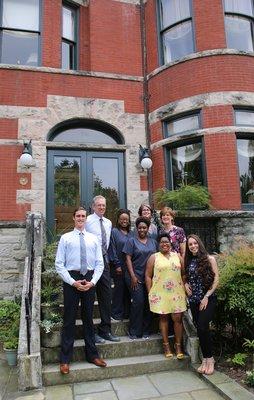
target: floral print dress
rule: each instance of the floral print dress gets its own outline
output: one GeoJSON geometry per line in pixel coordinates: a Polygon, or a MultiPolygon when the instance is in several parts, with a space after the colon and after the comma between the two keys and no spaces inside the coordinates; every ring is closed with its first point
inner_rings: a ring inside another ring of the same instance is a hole
{"type": "Polygon", "coordinates": [[[184,287],[181,275],[181,266],[179,256],[175,253],[171,252],[169,258],[168,258],[159,252],[155,254],[154,274],[152,281],[152,286],[149,295],[150,310],[155,313],[160,314],[165,314],[182,312],[186,310],[186,299],[184,287]]]}

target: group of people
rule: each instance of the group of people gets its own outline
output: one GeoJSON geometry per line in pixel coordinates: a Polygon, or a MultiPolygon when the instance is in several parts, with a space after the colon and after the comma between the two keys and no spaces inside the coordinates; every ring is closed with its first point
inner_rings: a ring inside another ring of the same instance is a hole
{"type": "Polygon", "coordinates": [[[174,225],[175,214],[171,208],[165,206],[160,213],[161,226],[157,227],[152,221],[152,209],[147,203],[140,206],[133,232],[131,228],[130,210],[120,208],[116,217],[116,225],[113,229],[111,221],[104,216],[106,211],[106,199],[102,196],[96,196],[92,202],[93,213],[86,218],[86,211],[82,206],[75,210],[73,215],[74,230],[62,236],[59,243],[55,263],[57,271],[63,281],[64,305],[64,318],[61,341],[60,370],[61,374],[68,374],[73,350],[76,314],[80,302],[87,361],[101,367],[106,367],[106,363],[98,354],[96,343],[102,343],[106,340],[119,341],[121,339],[111,333],[111,321],[129,318],[129,336],[132,341],[139,338],[148,339],[151,332],[153,314],[159,315],[159,325],[162,337],[165,358],[173,358],[173,351],[168,341],[170,316],[175,338],[174,350],[178,359],[183,359],[182,341],[183,331],[182,317],[188,302],[196,326],[203,357],[202,363],[198,369],[199,373],[212,374],[214,370],[214,362],[209,324],[212,319],[216,303],[215,291],[218,284],[218,270],[215,258],[209,255],[199,237],[193,234],[186,237],[183,229],[174,225]],[[93,307],[96,292],[101,320],[96,334],[93,325],[93,307]],[[111,290],[111,278],[115,284],[111,290]]]}

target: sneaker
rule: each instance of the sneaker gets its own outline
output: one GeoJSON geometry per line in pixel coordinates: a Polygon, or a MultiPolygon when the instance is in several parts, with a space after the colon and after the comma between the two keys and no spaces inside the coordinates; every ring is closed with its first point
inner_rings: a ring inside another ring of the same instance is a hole
{"type": "Polygon", "coordinates": [[[100,336],[97,334],[95,334],[95,343],[97,344],[101,344],[105,343],[105,339],[104,339],[100,336]]]}
{"type": "Polygon", "coordinates": [[[142,338],[144,340],[148,340],[150,337],[150,335],[146,334],[144,334],[142,338]]]}
{"type": "Polygon", "coordinates": [[[129,339],[133,341],[138,339],[139,338],[135,335],[133,335],[129,334],[129,339]]]}

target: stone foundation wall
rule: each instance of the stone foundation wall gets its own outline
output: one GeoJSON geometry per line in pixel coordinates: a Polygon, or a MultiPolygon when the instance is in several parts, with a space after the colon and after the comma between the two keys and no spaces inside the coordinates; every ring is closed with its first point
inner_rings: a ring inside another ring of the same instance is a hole
{"type": "Polygon", "coordinates": [[[26,234],[25,223],[13,222],[0,222],[0,298],[9,298],[21,295],[23,277],[25,254],[26,256],[26,234]]]}

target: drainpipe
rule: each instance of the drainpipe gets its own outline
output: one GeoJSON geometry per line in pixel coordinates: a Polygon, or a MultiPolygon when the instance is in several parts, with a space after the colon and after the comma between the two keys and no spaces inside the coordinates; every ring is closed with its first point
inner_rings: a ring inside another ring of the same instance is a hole
{"type": "MultiPolygon", "coordinates": [[[[145,125],[146,143],[146,147],[150,150],[151,136],[150,132],[149,115],[149,97],[147,73],[147,56],[146,37],[145,14],[145,4],[146,0],[140,0],[140,16],[141,38],[142,67],[143,81],[143,101],[144,107],[145,125]]],[[[152,172],[150,168],[147,172],[148,185],[149,203],[153,207],[153,200],[152,191],[153,189],[152,172]]]]}

